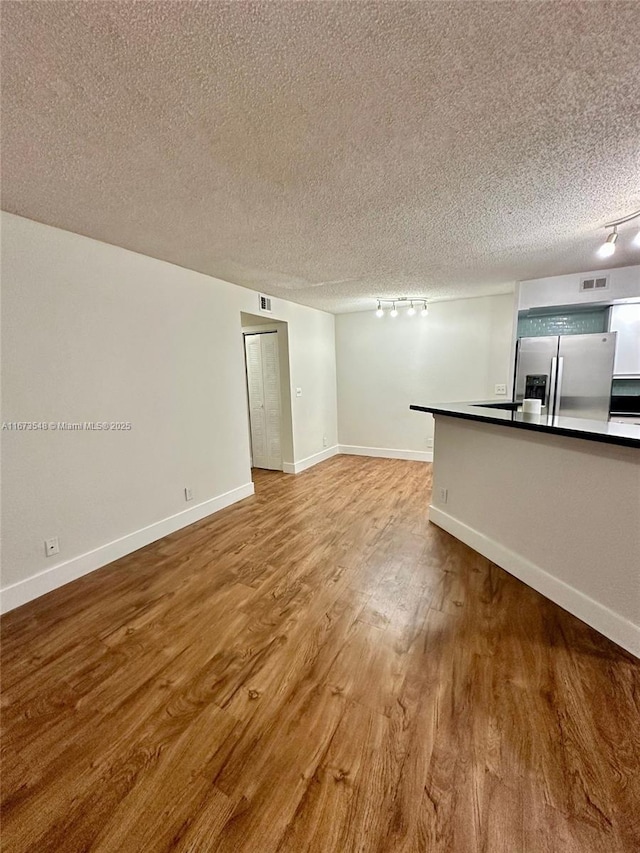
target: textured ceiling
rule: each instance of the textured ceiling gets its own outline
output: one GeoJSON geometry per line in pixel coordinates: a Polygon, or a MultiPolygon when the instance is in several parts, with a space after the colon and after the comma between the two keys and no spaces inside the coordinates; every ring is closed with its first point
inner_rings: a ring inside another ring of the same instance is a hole
{"type": "MultiPolygon", "coordinates": [[[[6,210],[295,301],[337,312],[369,307],[372,296],[424,295],[439,298],[504,292],[514,280],[604,267],[594,254],[606,221],[640,208],[640,2],[266,2],[4,2],[2,6],[3,160],[3,206],[6,210]]],[[[626,247],[624,226],[613,265],[639,263],[640,253],[626,247]]]]}

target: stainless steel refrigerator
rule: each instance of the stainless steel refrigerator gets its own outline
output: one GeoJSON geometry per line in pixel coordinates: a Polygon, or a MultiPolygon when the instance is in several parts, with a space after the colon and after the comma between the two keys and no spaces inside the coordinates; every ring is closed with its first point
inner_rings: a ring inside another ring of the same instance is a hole
{"type": "Polygon", "coordinates": [[[519,338],[516,365],[515,400],[520,401],[526,397],[541,399],[544,414],[605,420],[609,417],[609,412],[615,350],[616,332],[607,333],[519,338]]]}

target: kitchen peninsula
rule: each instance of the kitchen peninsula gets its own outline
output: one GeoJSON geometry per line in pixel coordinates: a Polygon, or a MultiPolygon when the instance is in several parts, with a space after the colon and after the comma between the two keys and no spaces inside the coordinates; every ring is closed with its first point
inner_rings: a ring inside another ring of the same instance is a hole
{"type": "Polygon", "coordinates": [[[634,654],[640,657],[640,426],[575,418],[524,414],[508,403],[457,403],[410,406],[413,411],[431,413],[435,417],[434,474],[430,520],[634,654]]]}

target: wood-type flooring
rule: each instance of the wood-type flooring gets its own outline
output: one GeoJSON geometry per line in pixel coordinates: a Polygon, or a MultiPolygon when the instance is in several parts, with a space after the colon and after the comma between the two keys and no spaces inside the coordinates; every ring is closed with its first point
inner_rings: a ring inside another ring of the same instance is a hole
{"type": "Polygon", "coordinates": [[[431,465],[418,462],[338,456],[297,476],[255,470],[256,495],[11,612],[2,618],[2,853],[160,853],[306,853],[637,853],[640,849],[640,662],[428,521],[431,465]]]}

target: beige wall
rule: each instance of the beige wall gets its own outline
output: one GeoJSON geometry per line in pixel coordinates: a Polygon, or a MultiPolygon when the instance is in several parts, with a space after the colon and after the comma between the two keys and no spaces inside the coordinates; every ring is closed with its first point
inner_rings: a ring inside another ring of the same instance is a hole
{"type": "Polygon", "coordinates": [[[640,657],[640,450],[437,416],[436,421],[436,449],[431,517],[441,526],[640,657]],[[445,504],[439,490],[448,490],[448,498],[445,504]]]}
{"type": "MultiPolygon", "coordinates": [[[[203,504],[203,514],[216,508],[219,496],[242,497],[250,480],[248,431],[240,311],[256,313],[258,298],[254,292],[167,263],[8,214],[2,214],[3,421],[121,421],[133,424],[127,432],[2,432],[2,487],[3,589],[80,558],[88,571],[101,562],[100,549],[125,537],[119,551],[126,552],[129,535],[203,504]],[[43,540],[58,536],[61,554],[45,558],[43,540]],[[193,489],[193,504],[184,502],[184,486],[193,489]]],[[[296,461],[324,452],[323,435],[331,448],[337,444],[334,316],[275,298],[273,318],[288,323],[291,384],[303,388],[303,398],[292,397],[293,448],[296,461]]],[[[43,591],[84,571],[68,567],[28,588],[43,591]]],[[[13,589],[2,606],[13,606],[22,593],[13,589]]],[[[102,560],[114,559],[113,548],[102,560]]]]}
{"type": "Polygon", "coordinates": [[[433,432],[432,417],[409,411],[409,405],[438,401],[481,400],[495,398],[494,387],[496,383],[505,383],[509,392],[512,372],[511,362],[514,316],[514,294],[438,302],[431,304],[428,317],[408,317],[403,310],[396,319],[387,316],[378,319],[373,311],[337,315],[336,323],[339,429],[340,445],[427,452],[433,432]]]}

